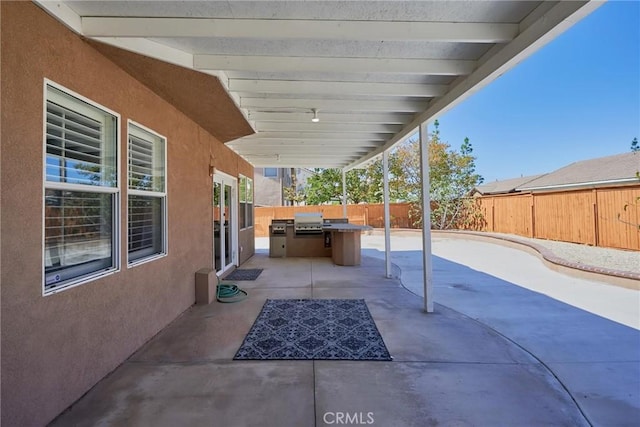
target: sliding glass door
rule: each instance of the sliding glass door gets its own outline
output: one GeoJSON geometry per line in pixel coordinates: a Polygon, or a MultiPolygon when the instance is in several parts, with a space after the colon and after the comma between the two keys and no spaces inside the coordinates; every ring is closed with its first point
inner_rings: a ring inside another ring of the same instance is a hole
{"type": "Polygon", "coordinates": [[[223,273],[237,263],[237,182],[236,178],[220,173],[214,174],[213,191],[213,214],[214,244],[213,249],[214,257],[213,261],[215,270],[219,274],[223,273]]]}

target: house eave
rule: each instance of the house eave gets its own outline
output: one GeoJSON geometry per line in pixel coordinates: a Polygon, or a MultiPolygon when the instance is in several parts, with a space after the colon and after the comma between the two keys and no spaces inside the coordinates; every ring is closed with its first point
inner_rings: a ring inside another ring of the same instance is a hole
{"type": "Polygon", "coordinates": [[[584,189],[608,186],[614,186],[631,185],[636,184],[640,185],[640,179],[635,177],[631,178],[617,179],[575,183],[529,187],[525,187],[517,188],[516,191],[544,191],[565,190],[585,188],[584,189]]]}

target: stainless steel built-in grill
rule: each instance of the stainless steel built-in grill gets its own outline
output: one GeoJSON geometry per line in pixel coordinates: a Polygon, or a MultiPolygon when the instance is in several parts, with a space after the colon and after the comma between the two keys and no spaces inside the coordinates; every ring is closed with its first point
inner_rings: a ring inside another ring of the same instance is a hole
{"type": "Polygon", "coordinates": [[[281,220],[273,219],[270,227],[270,246],[269,257],[286,257],[286,237],[288,220],[281,220]]]}
{"type": "Polygon", "coordinates": [[[271,225],[271,234],[282,235],[286,234],[287,220],[277,220],[273,219],[271,225]]]}
{"type": "Polygon", "coordinates": [[[294,231],[296,235],[305,234],[321,234],[323,230],[323,218],[322,213],[296,213],[294,219],[294,231]]]}

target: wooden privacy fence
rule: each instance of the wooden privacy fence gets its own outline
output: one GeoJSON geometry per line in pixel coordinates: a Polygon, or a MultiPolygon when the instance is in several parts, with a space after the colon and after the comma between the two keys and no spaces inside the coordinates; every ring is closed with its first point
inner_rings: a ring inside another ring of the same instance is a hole
{"type": "MultiPolygon", "coordinates": [[[[343,218],[343,209],[342,205],[320,205],[314,206],[260,207],[256,207],[254,211],[254,224],[256,237],[267,237],[269,232],[269,227],[272,219],[294,219],[295,213],[302,212],[322,212],[324,218],[343,218]]],[[[367,225],[377,228],[384,228],[384,204],[359,204],[357,205],[347,205],[347,215],[351,223],[362,225],[367,225]]],[[[406,203],[390,203],[391,228],[414,228],[412,222],[409,217],[410,204],[406,203]]]]}
{"type": "Polygon", "coordinates": [[[522,236],[570,242],[606,247],[640,250],[640,233],[637,228],[640,223],[640,205],[636,201],[640,196],[640,186],[594,189],[537,194],[520,194],[485,196],[478,198],[485,222],[482,230],[520,235],[522,236]]]}
{"type": "MultiPolygon", "coordinates": [[[[594,189],[536,194],[513,194],[477,197],[484,219],[484,225],[478,228],[483,231],[506,233],[530,237],[586,244],[596,246],[640,250],[640,232],[637,227],[640,222],[640,202],[635,202],[640,196],[640,186],[594,189]],[[624,205],[629,205],[625,211],[624,205]]],[[[274,207],[255,207],[255,237],[267,237],[272,219],[294,218],[296,212],[322,212],[324,218],[340,218],[344,215],[342,205],[322,205],[318,206],[274,207]]],[[[380,228],[384,228],[384,204],[360,204],[347,206],[347,215],[351,223],[380,228]]],[[[410,218],[410,203],[391,203],[390,208],[391,228],[418,228],[410,218]]]]}

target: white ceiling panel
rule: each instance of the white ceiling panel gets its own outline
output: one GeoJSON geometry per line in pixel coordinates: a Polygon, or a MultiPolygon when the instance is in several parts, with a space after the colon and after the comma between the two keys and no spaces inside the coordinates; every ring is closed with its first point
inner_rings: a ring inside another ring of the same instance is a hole
{"type": "Polygon", "coordinates": [[[39,5],[81,35],[128,50],[218,77],[257,133],[228,143],[231,148],[257,167],[331,167],[352,168],[367,162],[414,132],[419,124],[433,119],[489,83],[602,4],[594,1],[385,1],[375,2],[353,1],[108,1],[36,1],[39,5]]]}
{"type": "Polygon", "coordinates": [[[246,19],[254,18],[265,19],[385,20],[389,21],[482,22],[498,22],[519,23],[539,2],[533,1],[517,1],[513,2],[497,1],[480,2],[476,1],[377,1],[373,2],[355,1],[109,1],[105,2],[91,1],[67,1],[68,6],[80,16],[104,16],[123,17],[127,16],[146,17],[182,17],[205,18],[246,19]]]}
{"type": "Polygon", "coordinates": [[[284,51],[287,57],[305,57],[309,56],[359,58],[426,59],[477,60],[491,48],[493,44],[477,43],[453,43],[426,41],[357,40],[295,39],[282,39],[210,38],[202,37],[198,38],[176,37],[174,38],[148,38],[165,45],[194,54],[210,54],[256,56],[283,56],[284,51]]]}
{"type": "MultiPolygon", "coordinates": [[[[414,83],[421,84],[448,85],[458,76],[412,74],[365,72],[360,73],[332,72],[320,72],[314,71],[302,73],[298,72],[288,72],[284,73],[280,72],[240,71],[226,71],[226,74],[229,79],[268,80],[304,80],[336,82],[367,82],[390,83],[414,83]]],[[[206,68],[201,71],[211,71],[206,68]]]]}

